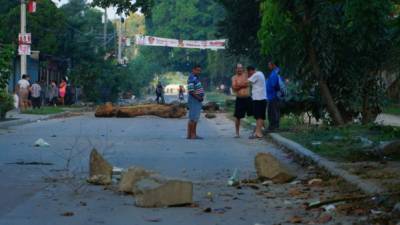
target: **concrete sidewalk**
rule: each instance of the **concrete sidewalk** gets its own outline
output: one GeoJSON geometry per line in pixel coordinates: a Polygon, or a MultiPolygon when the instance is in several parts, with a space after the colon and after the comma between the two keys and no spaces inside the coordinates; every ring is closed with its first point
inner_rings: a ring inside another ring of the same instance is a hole
{"type": "Polygon", "coordinates": [[[378,124],[389,126],[399,126],[400,128],[400,116],[389,114],[379,114],[375,122],[378,124]]]}
{"type": "Polygon", "coordinates": [[[9,127],[17,126],[40,121],[47,120],[54,118],[70,115],[72,113],[74,113],[83,112],[87,110],[87,108],[75,108],[77,109],[69,108],[64,108],[65,111],[60,113],[45,115],[24,114],[19,112],[17,111],[19,110],[14,110],[7,112],[6,119],[8,119],[4,121],[0,121],[0,129],[5,129],[9,127]]]}

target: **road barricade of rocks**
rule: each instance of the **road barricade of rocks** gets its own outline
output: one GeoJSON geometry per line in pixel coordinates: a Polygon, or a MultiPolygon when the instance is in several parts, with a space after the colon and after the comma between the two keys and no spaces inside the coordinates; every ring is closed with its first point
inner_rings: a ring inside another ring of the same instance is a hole
{"type": "MultiPolygon", "coordinates": [[[[118,182],[118,192],[134,196],[136,206],[146,208],[172,207],[177,206],[189,206],[193,204],[193,183],[190,181],[163,177],[155,172],[147,170],[144,168],[133,166],[121,171],[116,169],[108,162],[104,158],[96,149],[93,149],[90,155],[89,168],[89,174],[88,183],[96,185],[113,185],[113,175],[121,176],[118,182]]],[[[278,184],[291,182],[296,177],[274,157],[270,154],[266,153],[259,153],[255,159],[255,165],[259,181],[271,180],[273,182],[278,184]]],[[[238,182],[232,182],[234,184],[238,182]]]]}
{"type": "Polygon", "coordinates": [[[121,107],[119,106],[115,106],[111,103],[107,103],[96,108],[95,115],[97,117],[117,117],[126,118],[142,116],[150,115],[153,116],[157,116],[163,118],[181,118],[185,116],[187,112],[186,107],[180,104],[170,104],[166,105],[160,104],[142,104],[131,106],[125,106],[121,107]]]}

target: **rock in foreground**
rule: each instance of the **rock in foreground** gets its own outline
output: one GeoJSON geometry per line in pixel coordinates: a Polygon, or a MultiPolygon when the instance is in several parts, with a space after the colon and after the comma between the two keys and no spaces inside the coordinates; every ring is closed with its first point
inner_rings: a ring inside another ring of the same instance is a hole
{"type": "Polygon", "coordinates": [[[263,180],[267,179],[271,180],[275,183],[286,183],[291,181],[296,178],[295,177],[295,176],[291,174],[287,168],[283,165],[274,157],[269,153],[258,153],[255,159],[255,165],[257,173],[259,179],[263,180]]]}
{"type": "Polygon", "coordinates": [[[141,180],[137,182],[134,186],[136,194],[135,197],[136,201],[135,205],[139,207],[151,208],[187,205],[193,202],[192,195],[193,197],[193,185],[190,181],[171,180],[162,178],[154,177],[149,177],[141,180]]]}
{"type": "Polygon", "coordinates": [[[93,149],[90,155],[89,168],[89,175],[88,182],[93,184],[100,185],[108,185],[112,183],[112,172],[113,168],[112,165],[105,160],[96,149],[93,149]]]}
{"type": "Polygon", "coordinates": [[[136,183],[140,180],[144,178],[149,177],[152,173],[148,171],[143,168],[137,167],[132,167],[127,170],[127,171],[122,173],[121,180],[119,184],[119,191],[129,194],[133,194],[133,188],[136,183]]]}

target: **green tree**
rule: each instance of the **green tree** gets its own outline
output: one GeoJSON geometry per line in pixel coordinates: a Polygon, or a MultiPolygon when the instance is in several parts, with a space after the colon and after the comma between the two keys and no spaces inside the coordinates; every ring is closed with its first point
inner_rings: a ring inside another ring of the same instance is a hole
{"type": "Polygon", "coordinates": [[[285,73],[301,83],[305,90],[309,90],[314,87],[318,88],[326,108],[335,124],[340,125],[352,119],[358,112],[362,112],[363,122],[368,122],[373,120],[379,111],[380,105],[379,98],[381,94],[380,75],[386,68],[384,62],[387,60],[391,39],[388,31],[392,29],[390,25],[391,18],[389,16],[393,9],[392,2],[376,0],[361,1],[357,0],[349,1],[308,0],[304,1],[289,1],[263,0],[261,7],[263,16],[259,36],[264,54],[278,60],[281,64],[285,73]]]}
{"type": "Polygon", "coordinates": [[[217,36],[224,38],[228,38],[229,41],[228,50],[231,55],[247,58],[248,57],[254,61],[261,63],[262,59],[260,55],[260,44],[257,37],[257,32],[259,31],[261,22],[260,7],[260,0],[214,0],[223,6],[225,10],[225,15],[218,23],[217,36]]]}
{"type": "Polygon", "coordinates": [[[6,112],[12,109],[13,107],[13,98],[8,94],[7,87],[10,76],[11,76],[12,60],[14,56],[14,47],[11,45],[4,45],[0,43],[0,119],[1,119],[5,118],[6,112]]]}
{"type": "MultiPolygon", "coordinates": [[[[64,32],[64,27],[65,19],[63,14],[51,0],[37,0],[37,12],[32,14],[27,14],[27,32],[32,34],[32,50],[38,50],[42,53],[49,54],[58,54],[60,49],[64,32]]],[[[7,43],[12,43],[17,44],[17,38],[20,31],[20,8],[19,4],[10,4],[9,9],[5,14],[1,14],[0,25],[0,41],[7,43]]]]}

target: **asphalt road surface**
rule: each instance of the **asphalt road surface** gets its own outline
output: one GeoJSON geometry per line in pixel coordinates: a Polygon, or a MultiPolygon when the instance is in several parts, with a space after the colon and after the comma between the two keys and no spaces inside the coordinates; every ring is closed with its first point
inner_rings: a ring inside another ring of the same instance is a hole
{"type": "MultiPolygon", "coordinates": [[[[317,171],[311,167],[305,169],[292,162],[292,157],[265,140],[249,140],[245,137],[249,134],[247,130],[241,139],[233,139],[233,123],[221,114],[215,120],[201,119],[198,133],[206,139],[191,141],[185,139],[187,119],[164,119],[153,117],[127,118],[95,118],[91,112],[82,116],[45,121],[12,128],[8,130],[0,130],[0,225],[93,225],[97,224],[122,225],[135,225],[158,224],[162,225],[221,224],[249,225],[262,224],[290,224],[290,220],[301,218],[304,225],[327,217],[324,211],[307,211],[301,206],[305,203],[336,195],[341,187],[330,186],[318,187],[306,187],[307,180],[317,177],[317,171]],[[92,148],[98,149],[111,164],[120,167],[141,166],[165,176],[191,180],[194,184],[194,200],[197,205],[192,207],[149,209],[135,207],[133,197],[120,194],[112,188],[88,185],[85,180],[87,176],[89,155],[92,148]],[[240,189],[227,186],[227,180],[237,168],[241,179],[255,178],[254,157],[258,152],[270,152],[287,164],[298,176],[295,182],[290,184],[249,187],[244,186],[240,189]],[[37,148],[32,145],[38,138],[42,138],[51,145],[47,148],[37,148]],[[22,163],[47,163],[52,165],[19,165],[22,163]],[[297,188],[302,194],[289,192],[297,188]],[[210,208],[212,212],[204,212],[205,208],[210,208]],[[207,195],[210,191],[212,200],[207,195]]],[[[325,224],[350,224],[360,218],[334,214],[325,224]]]]}

